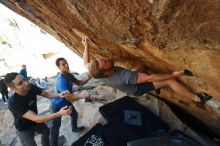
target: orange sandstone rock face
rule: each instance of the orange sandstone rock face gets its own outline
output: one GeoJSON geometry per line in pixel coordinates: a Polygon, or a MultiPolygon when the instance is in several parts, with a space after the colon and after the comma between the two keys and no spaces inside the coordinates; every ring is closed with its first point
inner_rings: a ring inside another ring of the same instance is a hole
{"type": "Polygon", "coordinates": [[[180,0],[176,1],[172,0],[147,0],[143,1],[137,0],[123,0],[119,1],[107,0],[84,0],[76,1],[72,0],[68,1],[42,0],[7,0],[0,0],[1,3],[17,13],[27,18],[54,36],[68,46],[74,52],[81,56],[83,52],[83,47],[81,43],[81,38],[86,35],[91,39],[90,51],[93,57],[109,57],[116,60],[118,64],[130,69],[140,63],[145,64],[153,71],[164,73],[176,70],[188,69],[192,71],[195,77],[183,77],[179,79],[195,92],[203,91],[208,93],[215,98],[203,108],[198,107],[193,103],[187,99],[174,95],[172,91],[163,90],[161,95],[168,100],[182,107],[194,115],[209,126],[215,132],[220,135],[220,128],[219,124],[220,120],[219,104],[220,98],[220,28],[220,5],[218,0],[192,0],[188,1],[180,0]]]}

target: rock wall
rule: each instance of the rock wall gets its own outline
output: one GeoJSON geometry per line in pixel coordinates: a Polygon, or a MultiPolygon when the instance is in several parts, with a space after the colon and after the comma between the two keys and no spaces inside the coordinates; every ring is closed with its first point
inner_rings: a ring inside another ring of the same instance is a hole
{"type": "Polygon", "coordinates": [[[167,100],[176,104],[193,114],[199,119],[206,124],[216,133],[220,136],[220,128],[219,124],[220,120],[220,103],[220,88],[219,84],[220,80],[219,76],[220,72],[220,42],[220,0],[124,0],[80,0],[76,1],[72,0],[67,1],[63,0],[58,1],[54,0],[0,0],[1,3],[17,13],[27,18],[38,25],[64,43],[74,52],[81,56],[83,52],[83,47],[81,43],[81,37],[87,35],[91,41],[91,53],[93,57],[109,57],[115,60],[118,64],[130,69],[141,63],[146,65],[153,71],[162,73],[185,69],[191,70],[195,76],[193,77],[181,77],[180,81],[184,83],[195,92],[204,91],[212,95],[215,98],[206,106],[201,108],[197,106],[189,100],[179,97],[172,92],[167,90],[163,91],[161,95],[167,100]]]}

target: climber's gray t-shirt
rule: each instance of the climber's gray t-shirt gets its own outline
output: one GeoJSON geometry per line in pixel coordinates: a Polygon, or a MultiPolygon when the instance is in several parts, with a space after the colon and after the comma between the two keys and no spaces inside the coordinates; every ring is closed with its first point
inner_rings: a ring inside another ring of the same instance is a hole
{"type": "Polygon", "coordinates": [[[112,87],[117,89],[130,95],[136,95],[138,96],[143,94],[150,90],[153,90],[154,88],[153,84],[151,83],[139,84],[137,85],[136,81],[137,83],[138,72],[136,71],[132,71],[116,66],[114,68],[114,73],[110,76],[106,78],[102,78],[103,82],[104,82],[112,87]]]}
{"type": "Polygon", "coordinates": [[[114,70],[114,73],[110,76],[106,78],[102,78],[102,81],[107,84],[114,88],[115,88],[119,90],[128,94],[134,94],[137,90],[136,82],[137,80],[138,73],[135,71],[130,71],[126,69],[116,66],[115,66],[113,70],[114,70]]]}

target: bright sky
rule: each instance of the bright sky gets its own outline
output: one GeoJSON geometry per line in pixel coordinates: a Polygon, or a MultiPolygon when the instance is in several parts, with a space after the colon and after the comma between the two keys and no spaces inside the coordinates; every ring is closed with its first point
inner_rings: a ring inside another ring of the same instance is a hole
{"type": "Polygon", "coordinates": [[[13,48],[11,48],[6,45],[0,44],[0,59],[5,59],[6,64],[2,61],[0,61],[0,75],[13,71],[18,72],[22,64],[27,64],[28,75],[39,77],[51,76],[57,74],[58,70],[55,65],[55,61],[57,57],[62,57],[66,58],[70,66],[70,70],[80,73],[86,72],[86,69],[84,68],[82,59],[69,49],[63,44],[54,38],[54,37],[47,33],[45,34],[41,33],[40,28],[25,18],[15,13],[1,4],[0,5],[0,37],[2,36],[8,40],[13,48]],[[56,55],[48,59],[44,59],[42,54],[52,53],[57,53],[56,55]],[[11,24],[19,26],[13,28],[11,24]]]}

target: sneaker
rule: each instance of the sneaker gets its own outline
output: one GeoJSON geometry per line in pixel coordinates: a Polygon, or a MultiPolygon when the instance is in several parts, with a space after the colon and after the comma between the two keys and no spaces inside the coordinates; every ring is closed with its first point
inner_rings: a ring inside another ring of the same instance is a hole
{"type": "Polygon", "coordinates": [[[85,127],[83,126],[79,126],[81,127],[76,127],[72,128],[72,131],[75,132],[79,132],[85,129],[85,127]]]}

